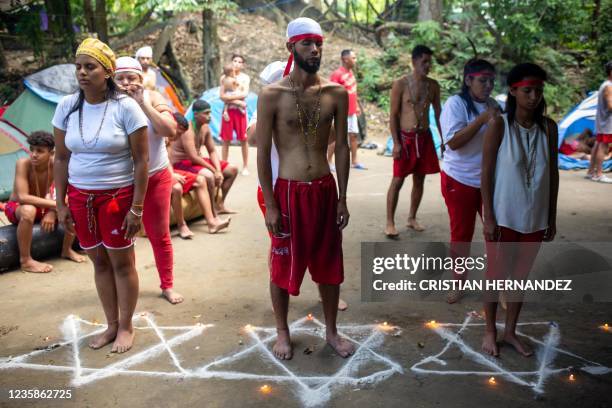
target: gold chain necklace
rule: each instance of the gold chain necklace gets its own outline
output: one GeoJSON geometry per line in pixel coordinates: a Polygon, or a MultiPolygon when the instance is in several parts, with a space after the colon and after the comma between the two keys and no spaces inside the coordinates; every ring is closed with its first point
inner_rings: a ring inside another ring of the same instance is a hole
{"type": "Polygon", "coordinates": [[[321,93],[322,87],[319,83],[319,87],[316,104],[312,114],[310,114],[300,105],[297,90],[290,75],[289,77],[290,85],[295,99],[298,118],[304,143],[308,147],[312,147],[316,145],[317,141],[317,133],[320,119],[321,103],[321,93]],[[306,119],[306,123],[304,125],[304,118],[306,119]]]}

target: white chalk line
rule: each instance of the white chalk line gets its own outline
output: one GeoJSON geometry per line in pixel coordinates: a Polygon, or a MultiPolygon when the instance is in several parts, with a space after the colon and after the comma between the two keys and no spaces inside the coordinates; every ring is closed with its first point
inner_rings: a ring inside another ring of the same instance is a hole
{"type": "MultiPolygon", "coordinates": [[[[570,371],[573,367],[552,368],[551,366],[557,354],[563,354],[592,365],[581,367],[583,370],[596,375],[612,372],[612,369],[563,349],[559,348],[560,336],[558,325],[553,322],[531,322],[519,323],[518,326],[530,326],[545,325],[550,328],[543,342],[516,329],[516,334],[526,338],[541,346],[538,369],[534,371],[510,371],[506,369],[496,360],[476,351],[464,342],[460,335],[469,327],[485,326],[485,323],[471,323],[472,315],[468,314],[462,323],[437,323],[432,328],[446,343],[440,352],[434,355],[428,356],[411,366],[412,371],[419,374],[452,375],[500,376],[518,384],[531,388],[535,393],[540,394],[544,393],[544,383],[552,375],[570,371]],[[435,363],[446,366],[447,362],[440,358],[452,345],[456,345],[462,352],[476,362],[494,371],[431,370],[420,366],[429,363],[435,363]],[[460,327],[455,334],[446,328],[460,327]],[[535,377],[535,381],[528,381],[523,378],[535,377]],[[597,369],[588,371],[593,367],[597,369]]],[[[503,328],[504,324],[496,323],[497,328],[503,328]]]]}
{"type": "MultiPolygon", "coordinates": [[[[121,360],[100,368],[84,367],[81,361],[79,347],[81,341],[106,330],[106,325],[85,320],[71,314],[63,321],[62,329],[66,340],[42,350],[38,350],[1,361],[0,370],[13,369],[26,369],[57,372],[67,372],[72,374],[71,385],[76,386],[86,385],[115,375],[122,375],[154,377],[270,381],[280,383],[292,383],[298,386],[297,394],[305,406],[314,406],[326,402],[331,396],[331,391],[335,386],[362,384],[374,384],[396,373],[403,373],[402,366],[376,352],[371,348],[382,343],[384,336],[379,325],[346,325],[338,326],[338,333],[356,344],[357,348],[353,356],[349,357],[339,370],[333,375],[298,375],[276,358],[266,345],[276,338],[276,330],[272,328],[251,327],[248,333],[254,344],[233,355],[215,360],[199,368],[188,370],[182,367],[180,360],[172,348],[200,335],[203,331],[214,325],[176,326],[158,326],[151,315],[143,313],[134,316],[134,323],[143,320],[148,324],[144,326],[133,325],[137,330],[152,330],[159,339],[159,343],[121,360]],[[216,366],[236,361],[249,353],[260,353],[274,364],[285,375],[265,375],[235,371],[217,371],[210,369],[216,366]],[[73,365],[51,365],[26,362],[30,358],[52,351],[61,346],[70,346],[70,354],[73,365]],[[176,371],[157,371],[135,370],[130,368],[156,357],[166,351],[176,371]],[[358,367],[367,362],[381,362],[389,368],[361,377],[350,376],[350,372],[356,372],[358,367]],[[367,336],[365,341],[360,342],[343,331],[350,331],[367,336]],[[164,330],[184,331],[168,340],[164,335],[164,330]],[[98,329],[86,334],[81,333],[81,325],[91,326],[98,329]],[[374,358],[366,359],[367,353],[374,358]]],[[[315,318],[305,317],[293,322],[290,326],[292,334],[304,333],[324,338],[325,325],[315,318]],[[314,326],[307,327],[308,322],[314,326]]],[[[387,326],[385,330],[400,330],[393,326],[387,326]]]]}

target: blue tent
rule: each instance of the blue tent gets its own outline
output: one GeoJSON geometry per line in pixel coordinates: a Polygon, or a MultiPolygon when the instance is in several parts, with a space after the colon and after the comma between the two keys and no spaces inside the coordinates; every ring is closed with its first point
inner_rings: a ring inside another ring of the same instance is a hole
{"type": "MultiPolygon", "coordinates": [[[[429,114],[430,131],[431,131],[438,158],[442,157],[441,156],[441,137],[438,131],[436,124],[435,118],[434,111],[432,107],[430,107],[429,114]]],[[[385,156],[391,156],[393,148],[393,138],[389,135],[386,145],[384,153],[385,156]]]]}
{"type": "MultiPolygon", "coordinates": [[[[208,102],[211,106],[211,118],[210,127],[213,138],[218,143],[222,142],[219,136],[220,132],[223,109],[224,109],[224,104],[219,95],[219,87],[215,87],[204,92],[199,99],[208,102]]],[[[257,106],[257,94],[250,92],[246,98],[247,108],[247,121],[255,114],[257,106]]],[[[185,115],[186,119],[190,121],[193,119],[192,106],[190,105],[185,115]]]]}
{"type": "MultiPolygon", "coordinates": [[[[588,97],[574,107],[570,111],[559,123],[559,135],[558,146],[562,144],[563,140],[574,135],[582,133],[583,130],[588,128],[595,134],[595,121],[598,97],[598,91],[590,93],[588,97]]],[[[567,156],[563,154],[559,154],[559,168],[564,170],[575,169],[587,169],[590,163],[586,160],[580,160],[567,156]]],[[[604,170],[612,169],[612,160],[608,160],[603,163],[604,170]]]]}

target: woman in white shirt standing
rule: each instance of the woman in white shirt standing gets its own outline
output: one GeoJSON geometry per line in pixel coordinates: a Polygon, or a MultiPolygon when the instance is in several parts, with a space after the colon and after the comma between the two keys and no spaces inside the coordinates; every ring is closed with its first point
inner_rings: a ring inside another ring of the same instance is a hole
{"type": "MultiPolygon", "coordinates": [[[[499,115],[499,106],[490,96],[494,86],[495,76],[495,67],[484,59],[472,59],[464,65],[463,83],[461,93],[450,97],[443,106],[440,120],[445,146],[441,175],[441,189],[448,211],[450,223],[451,255],[459,257],[469,256],[477,216],[482,214],[482,203],[480,187],[482,152],[483,137],[489,120],[499,115]]],[[[450,291],[447,297],[448,303],[456,303],[461,297],[462,293],[458,291],[450,291]]],[[[458,280],[467,278],[466,274],[459,274],[455,272],[454,277],[458,280]]]]}
{"type": "MultiPolygon", "coordinates": [[[[558,152],[556,123],[545,115],[546,104],[543,95],[544,83],[547,78],[546,72],[536,64],[524,63],[516,66],[508,73],[507,82],[509,88],[505,114],[490,121],[484,140],[481,184],[484,215],[484,225],[488,262],[486,277],[493,280],[511,279],[516,280],[526,279],[537,256],[542,241],[552,241],[556,233],[556,219],[559,178],[557,159],[558,152]]],[[[503,341],[512,346],[521,354],[527,357],[533,354],[532,350],[517,337],[515,331],[522,304],[520,298],[508,301],[503,341]]],[[[497,293],[491,293],[484,303],[486,323],[482,347],[485,352],[494,356],[499,355],[496,327],[497,293]]]]}
{"type": "Polygon", "coordinates": [[[173,141],[176,137],[177,125],[170,108],[162,95],[155,91],[144,89],[143,72],[141,65],[136,59],[129,57],[119,57],[116,63],[115,82],[136,101],[146,115],[148,123],[148,136],[149,156],[148,167],[149,177],[147,190],[144,202],[143,219],[144,228],[152,247],[156,265],[160,279],[160,285],[163,297],[173,304],[181,303],[184,299],[181,295],[173,290],[173,248],[170,234],[169,217],[173,177],[166,147],[166,138],[173,141]]]}
{"type": "Polygon", "coordinates": [[[75,230],[81,246],[87,253],[94,266],[96,288],[103,307],[108,328],[89,343],[91,348],[98,349],[114,341],[111,352],[123,353],[132,347],[134,335],[132,320],[137,301],[139,285],[133,245],[135,235],[140,228],[148,177],[147,119],[138,104],[130,97],[120,94],[113,80],[115,65],[115,55],[107,45],[97,39],[89,38],[81,43],[76,53],[76,74],[81,90],[77,93],[64,97],[57,106],[53,121],[56,149],[54,169],[57,199],[58,219],[68,230],[75,230]],[[68,195],[68,207],[64,202],[68,195]]]}

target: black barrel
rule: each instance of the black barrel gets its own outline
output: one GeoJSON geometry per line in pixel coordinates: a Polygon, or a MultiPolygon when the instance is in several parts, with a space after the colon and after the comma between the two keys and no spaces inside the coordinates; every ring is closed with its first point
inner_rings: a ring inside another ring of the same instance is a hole
{"type": "MultiPolygon", "coordinates": [[[[61,255],[64,232],[63,228],[59,226],[51,233],[44,232],[39,224],[35,224],[33,228],[33,232],[31,254],[34,259],[41,260],[61,255]]],[[[16,233],[17,227],[13,225],[0,227],[0,272],[2,272],[19,267],[19,251],[16,233]]]]}

